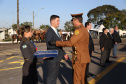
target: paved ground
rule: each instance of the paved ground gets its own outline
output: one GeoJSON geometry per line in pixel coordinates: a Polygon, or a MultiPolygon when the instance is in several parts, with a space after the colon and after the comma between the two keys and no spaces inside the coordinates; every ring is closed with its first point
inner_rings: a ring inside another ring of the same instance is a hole
{"type": "MultiPolygon", "coordinates": [[[[107,67],[102,68],[99,64],[100,60],[100,53],[98,41],[97,39],[94,39],[95,47],[95,51],[93,54],[92,59],[91,57],[92,62],[90,64],[90,73],[91,73],[97,76],[95,77],[89,77],[88,80],[90,84],[126,84],[125,76],[126,76],[126,56],[126,39],[122,39],[123,41],[124,42],[120,44],[118,50],[118,58],[116,59],[110,57],[111,63],[107,64],[107,67]]],[[[21,84],[22,76],[22,71],[23,59],[20,52],[19,47],[20,44],[0,44],[0,84],[21,84]]],[[[59,76],[57,80],[57,84],[72,84],[72,78],[71,61],[71,56],[72,58],[71,51],[71,47],[65,47],[64,49],[67,53],[69,56],[70,60],[67,61],[63,60],[61,62],[59,76]]],[[[38,84],[42,84],[45,82],[47,71],[46,62],[43,63],[45,64],[37,64],[38,76],[39,80],[38,84]]],[[[39,51],[40,50],[46,50],[46,46],[45,43],[37,43],[36,45],[39,51]]],[[[112,54],[111,55],[112,57],[112,54]]]]}

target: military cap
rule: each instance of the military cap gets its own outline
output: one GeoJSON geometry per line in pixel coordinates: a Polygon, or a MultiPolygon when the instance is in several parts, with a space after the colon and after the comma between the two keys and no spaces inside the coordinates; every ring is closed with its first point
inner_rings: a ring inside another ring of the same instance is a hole
{"type": "Polygon", "coordinates": [[[83,13],[79,13],[81,14],[71,14],[72,18],[71,21],[73,21],[73,19],[77,19],[81,17],[82,18],[83,13]]]}

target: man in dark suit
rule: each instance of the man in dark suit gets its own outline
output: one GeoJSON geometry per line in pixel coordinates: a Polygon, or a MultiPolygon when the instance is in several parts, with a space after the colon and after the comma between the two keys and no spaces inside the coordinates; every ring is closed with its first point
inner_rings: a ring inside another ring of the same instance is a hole
{"type": "Polygon", "coordinates": [[[109,54],[109,52],[111,48],[111,43],[110,34],[108,33],[108,29],[107,28],[103,28],[103,32],[101,36],[100,37],[100,42],[99,40],[101,52],[101,58],[100,63],[102,67],[105,67],[105,62],[109,54]]]}
{"type": "MultiPolygon", "coordinates": [[[[89,30],[90,30],[92,26],[91,23],[92,22],[86,22],[85,25],[85,27],[89,33],[89,52],[90,58],[92,55],[93,50],[94,52],[94,44],[89,30]]],[[[93,75],[89,73],[89,63],[88,62],[86,68],[86,72],[85,76],[86,74],[85,78],[88,77],[93,76],[93,75]]]]}
{"type": "Polygon", "coordinates": [[[45,83],[50,84],[56,84],[56,80],[58,76],[59,69],[60,65],[60,62],[63,57],[64,56],[67,61],[68,57],[67,55],[62,48],[63,47],[51,46],[49,44],[48,45],[49,41],[53,40],[57,41],[61,41],[60,35],[58,34],[57,29],[59,26],[59,16],[55,15],[52,15],[50,18],[51,27],[47,30],[46,36],[46,40],[47,50],[58,50],[58,56],[54,58],[51,58],[47,60],[48,64],[48,69],[47,82],[45,83]]]}
{"type": "Polygon", "coordinates": [[[114,32],[112,36],[113,36],[114,43],[113,52],[113,58],[117,58],[117,52],[118,44],[122,42],[120,36],[119,35],[118,26],[116,26],[114,30],[114,32]]]}
{"type": "Polygon", "coordinates": [[[113,47],[113,43],[114,45],[112,34],[114,33],[114,29],[112,28],[110,28],[108,34],[110,40],[111,48],[108,52],[108,56],[106,60],[106,63],[110,63],[111,61],[109,59],[111,51],[113,47]]]}

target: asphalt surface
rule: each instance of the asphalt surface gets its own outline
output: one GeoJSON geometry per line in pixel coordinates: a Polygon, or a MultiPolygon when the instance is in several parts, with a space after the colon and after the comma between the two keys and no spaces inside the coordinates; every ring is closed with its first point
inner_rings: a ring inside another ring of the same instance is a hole
{"type": "MultiPolygon", "coordinates": [[[[126,84],[126,64],[126,39],[122,39],[123,43],[119,44],[118,51],[118,57],[119,58],[115,59],[111,57],[110,56],[111,63],[107,63],[106,65],[108,66],[104,67],[101,67],[99,63],[100,63],[100,53],[101,53],[99,49],[99,44],[97,39],[94,39],[95,49],[94,53],[92,54],[90,66],[89,65],[90,69],[89,70],[91,74],[95,75],[97,77],[89,77],[88,80],[90,84],[126,84]]],[[[22,76],[22,71],[23,59],[21,55],[21,53],[19,49],[20,44],[0,44],[0,84],[21,84],[22,76]]],[[[59,74],[57,81],[57,84],[72,84],[72,80],[71,59],[72,58],[71,51],[72,51],[71,47],[65,47],[64,49],[69,56],[69,60],[68,61],[62,60],[61,61],[60,69],[59,74]]],[[[38,84],[44,84],[46,80],[47,74],[47,65],[46,61],[42,64],[37,64],[38,76],[39,79],[38,84]]],[[[39,51],[40,50],[46,50],[46,44],[44,43],[35,43],[39,51]]],[[[112,53],[111,51],[111,55],[112,57],[112,53]]]]}

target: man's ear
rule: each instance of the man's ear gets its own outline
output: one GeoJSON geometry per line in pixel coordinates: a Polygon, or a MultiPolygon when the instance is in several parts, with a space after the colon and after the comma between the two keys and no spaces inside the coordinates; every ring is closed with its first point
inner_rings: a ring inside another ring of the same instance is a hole
{"type": "Polygon", "coordinates": [[[51,25],[53,22],[53,20],[51,20],[51,25]]]}
{"type": "Polygon", "coordinates": [[[79,22],[78,18],[77,20],[76,18],[76,22],[79,22]]]}

